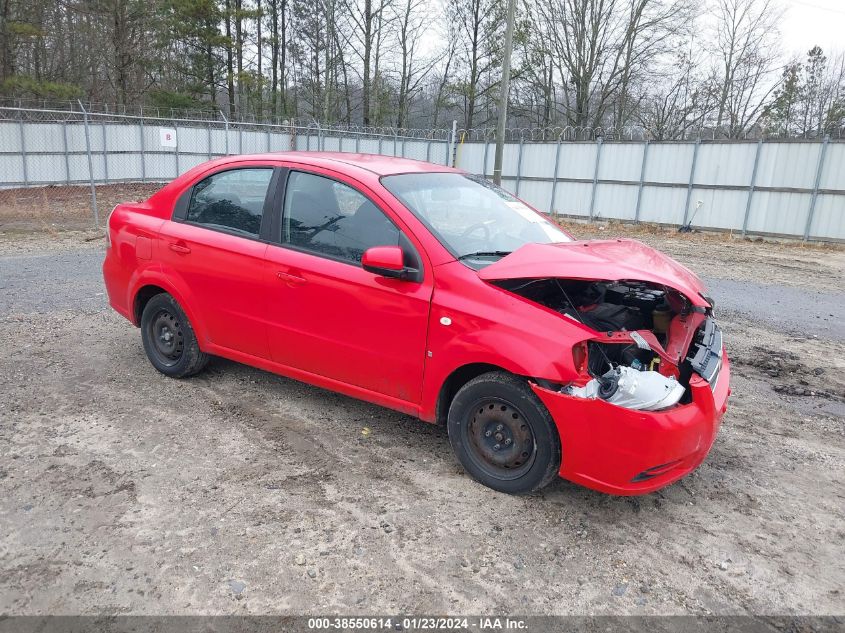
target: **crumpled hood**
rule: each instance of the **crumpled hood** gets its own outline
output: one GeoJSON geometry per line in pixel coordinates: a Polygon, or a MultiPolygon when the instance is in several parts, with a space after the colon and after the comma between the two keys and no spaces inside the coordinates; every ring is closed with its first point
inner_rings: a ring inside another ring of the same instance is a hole
{"type": "Polygon", "coordinates": [[[572,279],[611,281],[635,280],[649,282],[670,287],[682,293],[696,306],[707,307],[709,303],[703,299],[702,294],[705,290],[701,281],[693,272],[669,257],[639,241],[627,239],[582,241],[553,244],[527,244],[505,257],[479,271],[480,278],[487,281],[524,278],[529,279],[549,277],[572,279]]]}

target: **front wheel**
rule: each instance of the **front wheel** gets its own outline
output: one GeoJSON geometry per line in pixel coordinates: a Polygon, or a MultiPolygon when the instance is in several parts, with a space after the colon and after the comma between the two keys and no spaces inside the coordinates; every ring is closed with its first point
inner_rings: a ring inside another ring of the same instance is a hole
{"type": "Polygon", "coordinates": [[[148,301],[143,310],[141,320],[141,332],[144,349],[152,365],[163,374],[176,378],[191,376],[202,370],[208,362],[209,356],[201,351],[194,331],[185,313],[173,297],[165,292],[154,296],[148,301]]]}
{"type": "Polygon", "coordinates": [[[503,372],[490,372],[475,378],[463,386],[454,397],[449,410],[447,426],[450,443],[458,459],[470,475],[483,484],[498,491],[514,494],[526,493],[539,489],[551,482],[559,471],[561,460],[560,441],[551,415],[524,380],[503,372]]]}

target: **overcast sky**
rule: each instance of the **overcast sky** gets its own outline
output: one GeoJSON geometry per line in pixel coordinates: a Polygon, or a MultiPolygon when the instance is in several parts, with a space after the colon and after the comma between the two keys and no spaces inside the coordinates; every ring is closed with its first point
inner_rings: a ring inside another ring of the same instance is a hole
{"type": "Polygon", "coordinates": [[[845,0],[780,0],[786,11],[782,28],[784,50],[790,55],[794,53],[803,56],[813,45],[818,44],[827,53],[845,49],[845,0]]]}

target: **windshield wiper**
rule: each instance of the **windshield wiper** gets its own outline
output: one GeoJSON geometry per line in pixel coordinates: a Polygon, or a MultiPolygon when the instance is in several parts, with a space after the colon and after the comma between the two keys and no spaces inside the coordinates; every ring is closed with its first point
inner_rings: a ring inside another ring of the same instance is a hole
{"type": "Polygon", "coordinates": [[[465,254],[456,258],[460,261],[465,259],[481,257],[503,257],[508,255],[512,253],[512,251],[504,251],[501,250],[497,251],[479,251],[465,254]]]}

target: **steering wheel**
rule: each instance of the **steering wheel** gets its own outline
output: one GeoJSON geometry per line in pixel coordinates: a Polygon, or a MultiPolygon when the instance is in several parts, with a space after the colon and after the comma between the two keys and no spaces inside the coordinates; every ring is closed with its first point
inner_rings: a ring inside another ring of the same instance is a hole
{"type": "Polygon", "coordinates": [[[488,222],[479,222],[470,226],[462,232],[460,238],[465,238],[474,232],[479,229],[483,229],[484,233],[484,241],[489,243],[491,236],[490,230],[488,226],[488,222]]]}

